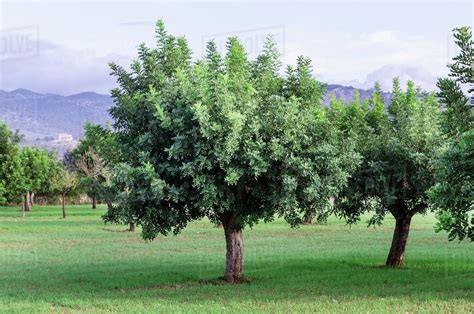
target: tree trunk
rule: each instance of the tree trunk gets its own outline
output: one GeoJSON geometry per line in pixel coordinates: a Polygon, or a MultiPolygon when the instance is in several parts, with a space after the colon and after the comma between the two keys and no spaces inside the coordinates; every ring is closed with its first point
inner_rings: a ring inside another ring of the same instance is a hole
{"type": "Polygon", "coordinates": [[[390,251],[386,261],[386,266],[391,267],[402,267],[404,263],[404,254],[410,229],[411,217],[401,217],[396,219],[396,223],[392,242],[390,251]]]}
{"type": "Polygon", "coordinates": [[[96,209],[96,205],[97,201],[95,194],[92,198],[92,209],[96,209]]]}
{"type": "Polygon", "coordinates": [[[27,212],[31,211],[30,203],[29,198],[29,192],[27,192],[24,196],[23,205],[24,211],[27,212]]]}
{"type": "Polygon", "coordinates": [[[112,201],[107,199],[106,202],[108,210],[111,211],[113,209],[113,205],[112,201]]]}
{"type": "Polygon", "coordinates": [[[26,202],[22,201],[21,206],[22,217],[25,217],[25,203],[26,202]]]}
{"type": "Polygon", "coordinates": [[[307,225],[311,225],[313,224],[313,220],[315,215],[315,213],[311,211],[307,211],[304,216],[304,219],[303,224],[307,225]]]}
{"type": "Polygon", "coordinates": [[[129,227],[128,231],[133,232],[135,231],[135,226],[134,222],[129,222],[129,227]]]}
{"type": "Polygon", "coordinates": [[[243,245],[243,238],[242,229],[235,225],[235,218],[233,214],[230,214],[222,221],[224,229],[226,244],[226,266],[224,276],[224,280],[231,283],[240,282],[243,278],[243,271],[244,273],[243,264],[244,264],[243,257],[244,250],[243,245]]]}
{"type": "Polygon", "coordinates": [[[65,204],[65,197],[64,193],[61,194],[62,200],[61,199],[62,205],[62,209],[63,219],[66,219],[67,215],[66,217],[65,204]]]}
{"type": "Polygon", "coordinates": [[[34,205],[34,198],[35,194],[34,192],[30,192],[29,197],[30,207],[32,208],[34,205]]]}

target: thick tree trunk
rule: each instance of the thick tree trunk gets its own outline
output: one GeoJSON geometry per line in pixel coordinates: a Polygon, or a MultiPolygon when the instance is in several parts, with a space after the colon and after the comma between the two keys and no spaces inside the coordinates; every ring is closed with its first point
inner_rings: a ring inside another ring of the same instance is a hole
{"type": "Polygon", "coordinates": [[[224,229],[226,244],[226,264],[224,276],[224,280],[231,283],[240,282],[243,278],[243,273],[244,271],[243,266],[244,262],[243,257],[244,250],[243,245],[243,238],[242,229],[235,225],[235,219],[233,214],[231,214],[222,221],[224,229]]]}
{"type": "Polygon", "coordinates": [[[34,192],[30,192],[29,197],[30,207],[32,208],[34,205],[34,198],[35,194],[34,192]]]}
{"type": "Polygon", "coordinates": [[[134,232],[135,230],[135,226],[134,222],[129,222],[129,226],[128,231],[130,232],[134,232]]]}
{"type": "Polygon", "coordinates": [[[315,218],[315,213],[311,211],[309,211],[305,213],[304,218],[303,224],[307,225],[311,225],[313,224],[314,216],[315,218]]]}
{"type": "Polygon", "coordinates": [[[97,200],[95,194],[92,198],[92,209],[96,209],[97,200]]]}
{"type": "Polygon", "coordinates": [[[62,201],[61,199],[62,205],[62,209],[63,219],[66,219],[67,218],[65,208],[65,196],[63,192],[61,195],[62,201]]]}
{"type": "Polygon", "coordinates": [[[23,205],[24,211],[27,212],[31,211],[29,196],[29,192],[27,192],[24,196],[23,205]]]}
{"type": "Polygon", "coordinates": [[[392,242],[390,251],[386,261],[386,266],[391,267],[402,267],[404,263],[404,253],[408,238],[411,220],[411,217],[401,217],[396,219],[396,223],[392,242]]]}

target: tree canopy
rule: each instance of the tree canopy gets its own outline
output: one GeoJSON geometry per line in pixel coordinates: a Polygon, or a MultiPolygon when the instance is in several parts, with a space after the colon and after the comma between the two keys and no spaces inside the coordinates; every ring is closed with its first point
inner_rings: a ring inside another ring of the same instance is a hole
{"type": "Polygon", "coordinates": [[[195,63],[191,63],[191,52],[184,37],[169,36],[160,20],[156,26],[156,49],[140,45],[137,60],[132,63],[130,72],[115,64],[111,64],[112,74],[116,76],[119,87],[112,92],[116,105],[110,110],[114,121],[114,133],[123,161],[118,167],[113,180],[119,192],[114,206],[105,217],[107,221],[122,222],[132,219],[142,227],[144,239],[154,239],[158,234],[179,233],[190,221],[205,217],[223,223],[227,250],[225,280],[233,282],[243,277],[243,246],[242,231],[245,226],[251,226],[261,219],[268,221],[279,215],[295,226],[301,223],[304,212],[313,206],[324,205],[346,184],[348,176],[359,160],[351,141],[340,141],[321,104],[323,86],[313,78],[309,59],[300,56],[295,67],[288,67],[284,76],[280,74],[279,56],[272,40],[268,39],[262,54],[254,61],[249,60],[244,48],[237,38],[228,38],[226,55],[220,55],[214,42],[208,42],[206,56],[195,63]]]}
{"type": "Polygon", "coordinates": [[[31,147],[20,148],[19,144],[21,137],[18,131],[12,132],[4,123],[0,123],[0,203],[11,202],[19,202],[22,198],[23,202],[23,210],[29,211],[32,204],[32,194],[37,193],[41,193],[45,194],[52,191],[53,178],[59,167],[59,163],[53,154],[42,149],[31,147]]]}
{"type": "Polygon", "coordinates": [[[474,191],[472,183],[473,179],[474,149],[474,110],[468,99],[468,95],[462,91],[467,89],[472,95],[474,80],[473,68],[474,60],[474,52],[471,28],[466,27],[454,29],[455,42],[461,52],[453,58],[453,63],[448,64],[449,78],[441,78],[438,82],[440,102],[447,108],[443,114],[443,130],[448,142],[446,150],[440,159],[437,167],[436,184],[432,189],[430,195],[432,203],[438,210],[439,222],[437,226],[437,230],[447,230],[450,240],[457,238],[461,240],[467,237],[474,242],[474,216],[471,212],[474,208],[474,191]]]}
{"type": "Polygon", "coordinates": [[[380,223],[388,212],[397,220],[391,249],[386,262],[387,266],[396,267],[403,265],[405,247],[411,220],[414,214],[425,213],[429,208],[427,193],[434,179],[434,166],[442,141],[439,127],[440,111],[434,94],[420,94],[415,88],[413,82],[409,82],[405,92],[401,90],[398,80],[394,80],[392,99],[386,110],[378,95],[381,91],[376,87],[369,105],[359,109],[361,118],[357,124],[345,125],[346,130],[363,138],[358,145],[358,151],[363,157],[362,162],[350,179],[348,185],[337,198],[335,206],[335,213],[345,218],[351,223],[357,222],[363,213],[370,212],[374,214],[369,221],[370,225],[380,223]]]}
{"type": "Polygon", "coordinates": [[[0,121],[0,203],[11,201],[18,197],[22,191],[22,183],[21,168],[20,149],[18,145],[20,141],[21,137],[18,132],[12,132],[5,123],[0,121]]]}

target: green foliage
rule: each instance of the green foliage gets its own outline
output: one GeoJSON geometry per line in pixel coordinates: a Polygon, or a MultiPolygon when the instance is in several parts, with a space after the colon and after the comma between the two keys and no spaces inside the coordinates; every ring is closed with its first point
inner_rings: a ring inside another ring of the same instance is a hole
{"type": "Polygon", "coordinates": [[[110,170],[121,160],[120,151],[117,146],[117,143],[113,134],[109,128],[105,128],[99,125],[88,124],[85,125],[85,135],[76,148],[70,154],[68,163],[72,165],[70,170],[75,171],[78,175],[78,185],[85,191],[88,196],[103,200],[108,200],[113,199],[113,193],[111,193],[109,183],[110,170]]]}
{"type": "Polygon", "coordinates": [[[455,39],[455,44],[459,47],[460,53],[453,58],[453,63],[449,64],[448,67],[450,71],[450,76],[457,82],[467,84],[472,84],[469,92],[473,92],[474,88],[472,85],[474,82],[474,70],[473,66],[474,58],[474,42],[472,38],[472,32],[470,27],[461,27],[453,29],[453,35],[455,39]]]}
{"type": "Polygon", "coordinates": [[[23,173],[23,181],[25,192],[32,192],[40,194],[46,194],[52,191],[54,183],[52,179],[59,170],[60,166],[56,158],[53,154],[41,149],[30,147],[25,147],[20,151],[21,165],[23,173]]]}
{"type": "Polygon", "coordinates": [[[455,38],[455,42],[460,51],[459,55],[455,56],[452,63],[448,64],[449,74],[449,78],[440,78],[437,85],[440,90],[438,96],[441,102],[446,108],[443,121],[444,133],[451,137],[456,137],[465,132],[473,128],[474,124],[474,112],[468,101],[468,97],[463,92],[462,87],[469,83],[469,93],[474,92],[474,70],[473,66],[474,62],[474,52],[471,27],[461,27],[453,30],[453,34],[455,38]]]}
{"type": "Polygon", "coordinates": [[[473,128],[474,124],[474,112],[468,103],[468,97],[463,92],[458,82],[448,78],[442,78],[438,80],[437,86],[441,90],[438,94],[441,103],[445,105],[446,109],[443,115],[443,132],[450,137],[455,137],[473,128]]]}
{"type": "Polygon", "coordinates": [[[370,110],[367,110],[366,114],[366,118],[367,124],[375,133],[380,133],[384,131],[387,127],[387,113],[385,107],[384,101],[382,96],[382,92],[379,82],[375,82],[374,91],[372,92],[372,96],[369,102],[370,110]]]}
{"type": "Polygon", "coordinates": [[[460,48],[460,54],[453,58],[453,63],[448,65],[450,78],[444,78],[437,80],[440,91],[438,95],[441,101],[446,107],[443,117],[443,131],[448,138],[447,148],[439,160],[437,167],[436,185],[432,189],[430,195],[433,204],[438,211],[439,223],[436,227],[438,231],[443,230],[447,231],[450,241],[457,237],[461,240],[467,237],[472,241],[474,240],[473,228],[474,221],[470,212],[473,207],[474,189],[471,181],[474,168],[473,144],[474,140],[474,109],[469,105],[468,96],[463,93],[463,84],[471,84],[469,92],[473,92],[472,84],[474,83],[473,69],[474,55],[472,34],[470,27],[454,28],[455,43],[460,48]]]}
{"type": "Polygon", "coordinates": [[[41,149],[31,147],[19,148],[19,144],[21,137],[18,131],[14,132],[10,131],[4,123],[0,123],[0,203],[11,202],[17,202],[21,200],[21,195],[30,192],[41,194],[49,194],[52,190],[53,178],[58,170],[59,164],[56,158],[53,154],[41,149]]]}
{"type": "Polygon", "coordinates": [[[126,221],[131,218],[143,228],[143,237],[151,240],[159,234],[178,233],[191,221],[205,216],[216,222],[231,214],[235,217],[234,226],[238,229],[255,224],[259,219],[270,220],[278,213],[293,225],[299,224],[306,209],[327,204],[330,197],[338,193],[358,160],[351,143],[340,141],[337,130],[332,127],[325,111],[321,106],[322,85],[312,77],[309,58],[299,57],[295,68],[289,67],[286,76],[279,74],[280,61],[274,43],[268,38],[263,53],[254,61],[248,60],[245,50],[237,38],[230,38],[227,43],[227,52],[224,57],[218,53],[214,42],[208,43],[206,56],[195,64],[190,63],[190,51],[183,39],[179,45],[175,37],[167,34],[162,23],[157,22],[157,49],[140,46],[137,60],[132,64],[130,73],[116,64],[111,64],[112,74],[116,75],[119,87],[112,92],[116,105],[110,110],[114,121],[115,135],[123,162],[116,170],[113,181],[119,190],[116,206],[104,217],[108,221],[126,221]]]}
{"type": "Polygon", "coordinates": [[[358,128],[353,127],[352,131],[357,134],[363,134],[364,140],[358,147],[359,152],[364,157],[360,166],[350,179],[349,184],[338,197],[336,204],[336,213],[346,218],[350,222],[356,222],[362,213],[373,210],[374,215],[368,224],[376,224],[381,222],[388,211],[396,218],[403,217],[411,217],[417,213],[425,213],[428,208],[426,193],[433,181],[434,175],[434,163],[442,140],[438,126],[440,113],[435,97],[431,94],[424,96],[417,94],[412,83],[408,84],[406,93],[399,90],[398,80],[394,80],[394,97],[388,109],[390,117],[378,102],[377,88],[372,99],[372,104],[365,115],[366,125],[358,128]]]}
{"type": "Polygon", "coordinates": [[[438,231],[444,230],[448,232],[450,241],[458,237],[460,241],[467,237],[474,242],[474,217],[471,212],[474,208],[474,129],[462,134],[460,140],[451,145],[439,160],[438,171],[436,180],[437,184],[433,188],[431,192],[431,198],[435,206],[440,209],[439,218],[439,222],[437,226],[438,231]]]}
{"type": "Polygon", "coordinates": [[[8,201],[13,201],[22,191],[23,181],[20,154],[20,149],[18,145],[20,140],[20,136],[18,132],[13,132],[8,128],[6,124],[0,121],[0,203],[4,203],[8,201]]]}
{"type": "Polygon", "coordinates": [[[66,196],[77,195],[80,190],[78,178],[76,173],[62,167],[59,167],[53,177],[52,192],[54,194],[58,194],[66,196]]]}

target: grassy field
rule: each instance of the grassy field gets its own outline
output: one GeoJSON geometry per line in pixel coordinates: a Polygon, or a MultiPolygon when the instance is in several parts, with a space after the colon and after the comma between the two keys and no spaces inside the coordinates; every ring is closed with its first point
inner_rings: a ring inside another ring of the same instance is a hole
{"type": "Polygon", "coordinates": [[[61,219],[60,207],[37,207],[23,219],[17,208],[0,207],[0,312],[181,312],[348,312],[352,313],[409,312],[474,312],[474,248],[472,243],[447,242],[445,234],[434,234],[433,229],[434,217],[416,217],[412,225],[404,269],[387,269],[382,267],[391,241],[393,220],[387,219],[385,225],[377,228],[368,228],[363,224],[349,228],[342,222],[332,218],[325,226],[304,226],[294,230],[280,220],[245,230],[245,273],[253,281],[239,285],[222,285],[213,280],[223,274],[225,248],[223,229],[214,228],[207,220],[193,223],[180,235],[159,238],[149,243],[142,241],[139,229],[136,233],[124,232],[125,226],[104,226],[100,218],[105,209],[92,210],[87,206],[69,206],[68,220],[61,219]]]}

